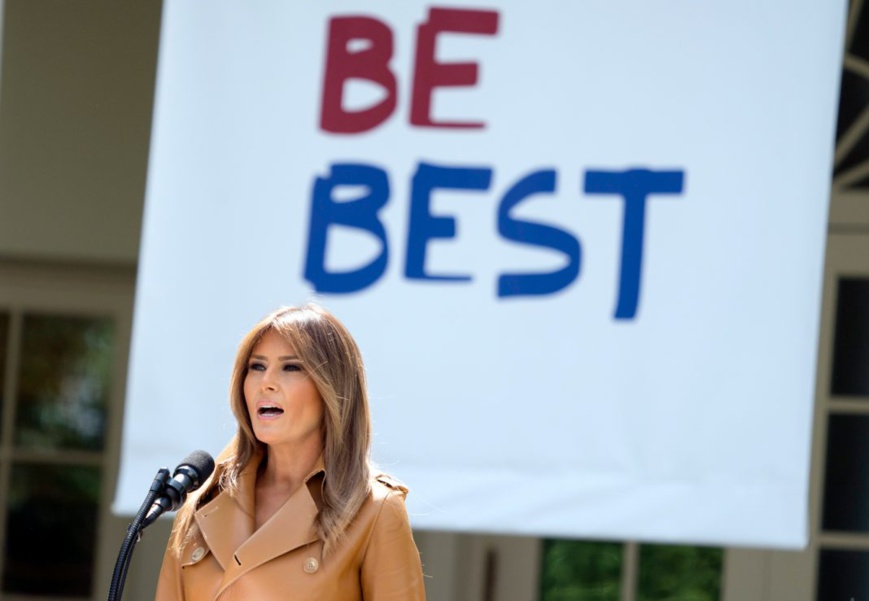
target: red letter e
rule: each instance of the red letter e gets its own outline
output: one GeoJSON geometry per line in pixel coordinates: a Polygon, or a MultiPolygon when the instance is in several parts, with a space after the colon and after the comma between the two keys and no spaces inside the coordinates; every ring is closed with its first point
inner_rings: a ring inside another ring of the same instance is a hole
{"type": "Polygon", "coordinates": [[[494,11],[430,8],[428,21],[419,26],[418,31],[410,122],[414,125],[421,126],[451,128],[482,128],[485,124],[477,122],[434,122],[431,117],[431,105],[432,93],[435,87],[454,86],[472,86],[477,83],[478,67],[476,63],[439,63],[435,61],[435,44],[438,33],[445,32],[468,33],[486,35],[493,35],[497,33],[498,23],[498,13],[494,11]]]}

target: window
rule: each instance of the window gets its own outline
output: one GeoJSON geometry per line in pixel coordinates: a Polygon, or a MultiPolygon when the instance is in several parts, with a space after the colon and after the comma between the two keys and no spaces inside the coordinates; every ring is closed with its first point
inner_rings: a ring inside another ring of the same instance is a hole
{"type": "MultiPolygon", "coordinates": [[[[839,598],[858,599],[869,597],[869,478],[865,469],[869,454],[869,344],[869,275],[859,275],[859,271],[840,260],[830,278],[834,295],[830,306],[834,307],[832,343],[832,358],[826,385],[828,391],[823,405],[826,424],[824,473],[818,542],[816,601],[839,598]]],[[[840,253],[834,251],[839,247],[868,246],[867,241],[855,236],[831,238],[831,257],[835,259],[840,253]]],[[[853,254],[854,247],[848,253],[850,264],[867,255],[853,254]]]]}
{"type": "Polygon", "coordinates": [[[0,279],[11,284],[0,291],[0,549],[0,600],[25,598],[92,599],[97,591],[99,530],[114,485],[113,463],[106,463],[117,443],[123,372],[125,368],[132,292],[132,274],[122,270],[88,270],[0,265],[0,279]]]}
{"type": "Polygon", "coordinates": [[[684,601],[720,601],[723,552],[720,548],[649,544],[548,540],[544,546],[541,579],[541,601],[666,601],[678,599],[684,601]]]}
{"type": "Polygon", "coordinates": [[[8,484],[0,494],[5,510],[4,560],[0,588],[3,592],[79,597],[90,596],[92,583],[97,520],[101,488],[101,460],[104,447],[110,368],[113,355],[114,334],[111,319],[99,317],[36,315],[16,311],[7,316],[7,321],[16,331],[7,350],[6,379],[12,383],[12,392],[4,409],[4,418],[13,426],[4,430],[4,447],[10,449],[5,458],[8,484]]]}

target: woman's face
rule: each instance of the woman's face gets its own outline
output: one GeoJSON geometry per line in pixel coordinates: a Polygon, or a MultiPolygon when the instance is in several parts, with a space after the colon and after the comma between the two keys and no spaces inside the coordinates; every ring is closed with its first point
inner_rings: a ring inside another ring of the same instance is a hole
{"type": "Polygon", "coordinates": [[[269,446],[284,445],[317,444],[322,447],[323,402],[313,381],[302,366],[292,346],[277,333],[270,331],[254,347],[248,362],[248,370],[243,387],[246,404],[256,438],[269,446]]]}

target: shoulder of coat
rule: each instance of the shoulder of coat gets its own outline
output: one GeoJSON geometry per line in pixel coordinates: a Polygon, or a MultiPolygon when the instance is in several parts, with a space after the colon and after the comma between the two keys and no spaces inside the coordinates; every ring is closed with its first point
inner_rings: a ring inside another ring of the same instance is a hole
{"type": "Polygon", "coordinates": [[[380,474],[375,475],[373,479],[375,484],[379,484],[381,489],[381,494],[376,496],[384,496],[391,491],[397,491],[404,496],[408,493],[408,489],[405,485],[395,478],[387,474],[380,473],[380,474]]]}
{"type": "Polygon", "coordinates": [[[184,544],[180,559],[180,563],[182,568],[198,563],[207,555],[210,550],[200,529],[196,527],[189,532],[184,544]]]}

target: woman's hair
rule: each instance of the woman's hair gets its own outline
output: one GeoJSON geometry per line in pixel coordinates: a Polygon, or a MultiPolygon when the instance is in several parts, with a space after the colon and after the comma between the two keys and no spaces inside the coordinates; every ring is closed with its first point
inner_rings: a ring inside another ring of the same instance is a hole
{"type": "Polygon", "coordinates": [[[329,312],[313,303],[300,307],[281,308],[266,316],[244,337],[239,346],[230,383],[230,404],[238,424],[237,434],[217,458],[218,468],[212,476],[199,490],[192,493],[176,515],[170,546],[179,558],[186,542],[195,531],[194,513],[201,498],[214,490],[215,486],[235,494],[239,485],[239,475],[255,456],[267,457],[266,445],[256,439],[244,397],[244,383],[252,350],[267,332],[275,332],[291,345],[304,368],[313,381],[323,401],[324,413],[324,443],[323,456],[326,472],[323,484],[323,503],[316,522],[317,534],[324,542],[324,556],[339,541],[370,491],[369,477],[370,419],[363,362],[357,346],[347,329],[329,312]]]}

